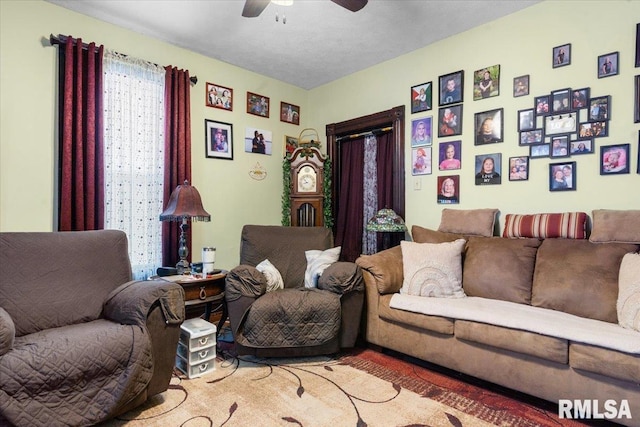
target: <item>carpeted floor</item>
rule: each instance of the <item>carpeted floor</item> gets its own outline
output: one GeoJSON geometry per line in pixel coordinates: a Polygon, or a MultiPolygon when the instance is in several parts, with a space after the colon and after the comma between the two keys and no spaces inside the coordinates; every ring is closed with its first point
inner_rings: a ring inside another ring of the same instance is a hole
{"type": "Polygon", "coordinates": [[[554,405],[541,402],[530,403],[510,390],[492,390],[408,360],[400,355],[383,353],[372,349],[360,348],[332,357],[276,359],[261,359],[234,356],[232,345],[219,340],[216,370],[199,378],[189,379],[178,373],[174,374],[169,390],[151,399],[146,405],[108,422],[103,426],[181,426],[188,427],[211,426],[383,426],[583,426],[579,422],[558,419],[554,405]]]}

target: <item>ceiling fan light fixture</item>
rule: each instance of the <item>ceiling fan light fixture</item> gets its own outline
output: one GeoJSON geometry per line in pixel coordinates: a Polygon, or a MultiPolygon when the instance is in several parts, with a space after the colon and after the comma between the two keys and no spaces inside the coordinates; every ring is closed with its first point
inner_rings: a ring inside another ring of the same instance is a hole
{"type": "Polygon", "coordinates": [[[271,3],[275,4],[279,6],[289,6],[293,5],[293,0],[271,0],[271,3]]]}

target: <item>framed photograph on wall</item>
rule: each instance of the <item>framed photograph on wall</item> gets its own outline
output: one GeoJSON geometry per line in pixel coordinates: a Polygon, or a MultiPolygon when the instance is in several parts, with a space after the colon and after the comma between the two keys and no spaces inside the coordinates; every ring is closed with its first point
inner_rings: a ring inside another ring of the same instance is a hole
{"type": "Polygon", "coordinates": [[[590,92],[590,88],[583,88],[579,89],[574,89],[572,93],[572,98],[571,105],[574,110],[578,110],[583,108],[587,108],[589,99],[590,92]]]}
{"type": "Polygon", "coordinates": [[[549,158],[550,156],[550,144],[546,143],[542,143],[544,144],[530,145],[530,153],[529,157],[532,159],[537,158],[549,158]]]}
{"type": "Polygon", "coordinates": [[[501,153],[491,153],[493,154],[477,155],[475,157],[475,172],[476,170],[475,181],[475,185],[492,185],[501,184],[501,153]]]}
{"type": "Polygon", "coordinates": [[[607,54],[598,56],[597,66],[599,67],[597,72],[598,78],[610,77],[619,74],[619,52],[612,52],[607,54]]]}
{"type": "Polygon", "coordinates": [[[518,130],[519,132],[531,130],[535,129],[536,121],[534,108],[519,110],[518,113],[518,130]]]}
{"type": "Polygon", "coordinates": [[[571,94],[571,89],[567,88],[568,89],[557,90],[551,92],[551,112],[555,114],[560,113],[571,111],[571,104],[570,100],[571,94]]]}
{"type": "Polygon", "coordinates": [[[457,141],[441,142],[439,145],[439,153],[438,158],[439,170],[443,171],[446,170],[456,170],[461,169],[461,152],[462,148],[461,147],[462,141],[456,140],[457,141]]]}
{"type": "Polygon", "coordinates": [[[428,116],[423,118],[412,120],[412,129],[411,146],[414,147],[432,144],[432,116],[428,116]]]}
{"type": "Polygon", "coordinates": [[[541,128],[532,130],[520,132],[520,136],[519,145],[521,146],[525,146],[542,143],[544,138],[543,131],[541,128]]]}
{"type": "Polygon", "coordinates": [[[458,204],[460,199],[459,188],[459,183],[460,175],[450,175],[448,176],[438,176],[437,183],[437,204],[458,204]]]}
{"type": "Polygon", "coordinates": [[[473,97],[474,100],[479,100],[491,97],[498,96],[500,92],[500,65],[493,65],[474,72],[473,97]]]}
{"type": "Polygon", "coordinates": [[[529,170],[529,156],[520,156],[518,157],[509,157],[509,181],[519,181],[528,180],[529,170]]]}
{"type": "Polygon", "coordinates": [[[589,99],[589,121],[599,121],[608,120],[612,117],[610,117],[611,100],[610,96],[601,96],[589,99]]]}
{"type": "Polygon", "coordinates": [[[628,174],[630,170],[629,164],[630,162],[630,144],[617,144],[619,145],[600,146],[600,175],[628,174]]]}
{"type": "Polygon", "coordinates": [[[570,65],[571,61],[571,44],[565,44],[553,48],[553,68],[556,68],[564,66],[570,65]]]}
{"type": "Polygon", "coordinates": [[[270,102],[270,98],[268,97],[250,92],[247,92],[247,113],[267,118],[269,118],[270,102]]]}
{"type": "Polygon", "coordinates": [[[245,152],[249,153],[253,153],[271,155],[273,146],[272,132],[268,130],[264,130],[251,127],[245,127],[245,152]]]}
{"type": "Polygon", "coordinates": [[[522,96],[529,95],[529,87],[530,75],[522,75],[524,76],[515,77],[513,81],[513,97],[518,97],[522,96]]]}
{"type": "Polygon", "coordinates": [[[569,113],[571,114],[549,115],[544,117],[544,130],[545,136],[555,135],[560,134],[566,134],[573,133],[577,131],[577,125],[576,114],[569,113]]]}
{"type": "Polygon", "coordinates": [[[535,107],[536,115],[540,115],[543,116],[549,114],[550,111],[549,106],[549,95],[543,95],[545,96],[541,96],[535,97],[535,107]]]}
{"type": "Polygon", "coordinates": [[[427,82],[411,87],[411,114],[421,112],[428,111],[432,109],[432,82],[427,82]]]}
{"type": "Polygon", "coordinates": [[[569,135],[559,135],[551,138],[551,149],[550,156],[551,158],[568,157],[570,156],[569,135]]]}
{"type": "Polygon", "coordinates": [[[300,121],[300,107],[296,105],[284,102],[281,102],[280,109],[281,114],[280,115],[280,121],[296,125],[299,125],[300,121]]]}
{"type": "Polygon", "coordinates": [[[232,111],[233,109],[233,89],[216,84],[207,82],[206,85],[206,106],[216,108],[232,111]]]}
{"type": "Polygon", "coordinates": [[[553,163],[549,164],[549,191],[575,191],[577,188],[576,162],[553,163]]]}
{"type": "Polygon", "coordinates": [[[636,123],[640,123],[640,75],[636,75],[635,78],[634,102],[634,122],[636,123]]]}
{"type": "Polygon", "coordinates": [[[636,45],[635,60],[635,68],[640,67],[640,24],[639,22],[636,26],[636,42],[635,47],[636,45]]]}
{"type": "Polygon", "coordinates": [[[439,115],[438,136],[441,137],[453,136],[462,134],[462,114],[463,110],[462,105],[457,105],[439,109],[439,115]]]}
{"type": "Polygon", "coordinates": [[[205,119],[205,152],[207,158],[215,158],[233,160],[233,135],[232,124],[205,119]]]}
{"type": "Polygon", "coordinates": [[[593,152],[593,139],[583,139],[581,140],[571,141],[571,145],[570,152],[571,155],[592,154],[593,152]]]}
{"type": "Polygon", "coordinates": [[[284,151],[283,155],[285,156],[290,154],[299,146],[298,139],[297,137],[289,136],[285,135],[284,138],[284,151]]]}
{"type": "Polygon", "coordinates": [[[494,143],[503,142],[503,131],[504,127],[503,118],[503,108],[500,108],[479,113],[475,113],[475,121],[474,134],[475,136],[474,145],[484,145],[494,143]]]}
{"type": "Polygon", "coordinates": [[[456,72],[440,76],[439,79],[439,106],[443,106],[463,102],[464,71],[461,70],[456,72]]]}
{"type": "Polygon", "coordinates": [[[430,175],[432,172],[432,147],[428,146],[422,146],[420,147],[412,148],[412,175],[416,176],[419,175],[430,175]]]}

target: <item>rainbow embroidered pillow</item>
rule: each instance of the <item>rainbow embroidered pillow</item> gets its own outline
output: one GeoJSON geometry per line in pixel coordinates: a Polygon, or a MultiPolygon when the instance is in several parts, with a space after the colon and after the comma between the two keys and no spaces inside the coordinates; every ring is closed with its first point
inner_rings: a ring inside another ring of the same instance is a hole
{"type": "Polygon", "coordinates": [[[567,213],[551,213],[524,215],[520,214],[507,214],[505,218],[505,225],[502,237],[509,238],[555,238],[586,239],[586,230],[587,214],[583,212],[569,212],[567,213]]]}

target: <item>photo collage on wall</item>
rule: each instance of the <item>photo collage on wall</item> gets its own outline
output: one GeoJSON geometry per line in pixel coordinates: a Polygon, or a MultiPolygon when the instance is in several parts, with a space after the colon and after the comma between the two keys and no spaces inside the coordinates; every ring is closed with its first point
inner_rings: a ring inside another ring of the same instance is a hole
{"type": "MultiPolygon", "coordinates": [[[[572,191],[577,189],[577,162],[573,156],[597,153],[597,138],[608,137],[612,110],[612,96],[608,94],[593,94],[590,87],[562,87],[543,94],[533,94],[531,107],[517,111],[517,144],[529,151],[504,160],[504,171],[510,181],[529,181],[530,160],[544,158],[549,159],[549,191],[572,191]]],[[[464,69],[439,76],[437,92],[433,91],[431,82],[411,87],[411,113],[415,114],[432,110],[432,95],[437,97],[438,111],[436,115],[413,119],[411,127],[412,176],[432,174],[431,164],[435,160],[433,168],[439,173],[436,182],[437,204],[455,204],[460,202],[460,172],[462,168],[462,153],[469,150],[469,132],[463,136],[462,122],[464,99],[464,69]]],[[[478,152],[474,157],[474,182],[476,186],[502,185],[503,163],[502,153],[492,148],[492,144],[505,142],[504,128],[505,112],[503,107],[474,113],[473,145],[478,152]]],[[[608,175],[630,173],[631,143],[600,146],[600,175],[608,175]]],[[[501,82],[501,66],[496,64],[473,71],[473,102],[500,96],[501,82]]],[[[595,58],[595,78],[604,78],[619,75],[619,52],[611,52],[595,58]]],[[[551,49],[551,69],[570,66],[572,61],[572,45],[567,43],[551,49]]],[[[530,75],[521,75],[513,78],[513,98],[530,96],[530,75]]],[[[636,97],[640,99],[640,78],[636,77],[636,97]]],[[[637,105],[636,119],[640,122],[640,100],[636,100],[637,105]]]]}

